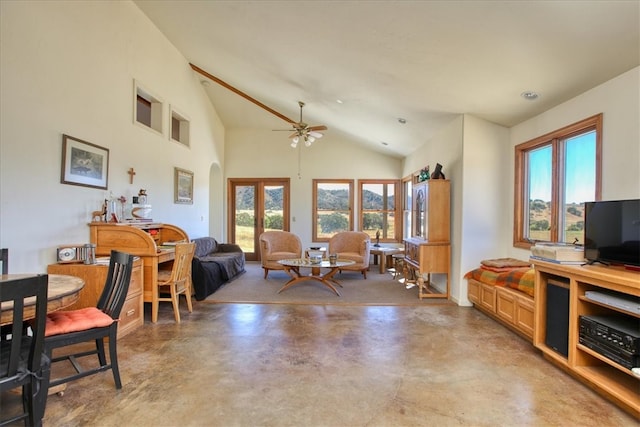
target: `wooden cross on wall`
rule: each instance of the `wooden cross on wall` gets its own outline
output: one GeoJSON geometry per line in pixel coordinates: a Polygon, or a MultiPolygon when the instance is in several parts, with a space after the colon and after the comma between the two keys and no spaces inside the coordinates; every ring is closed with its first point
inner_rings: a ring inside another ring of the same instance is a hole
{"type": "Polygon", "coordinates": [[[136,171],[135,173],[134,168],[130,168],[127,173],[130,175],[130,184],[133,184],[133,180],[135,174],[136,176],[136,171]]]}

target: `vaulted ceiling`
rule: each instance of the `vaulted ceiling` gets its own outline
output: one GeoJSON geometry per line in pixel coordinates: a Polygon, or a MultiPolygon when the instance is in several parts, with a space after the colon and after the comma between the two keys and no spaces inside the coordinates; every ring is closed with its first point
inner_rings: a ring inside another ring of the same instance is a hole
{"type": "MultiPolygon", "coordinates": [[[[304,118],[307,123],[328,125],[325,139],[337,134],[393,156],[406,156],[428,140],[441,126],[459,114],[466,113],[508,127],[513,126],[640,65],[640,1],[626,1],[409,1],[244,1],[138,0],[134,2],[182,53],[193,64],[296,122],[299,117],[298,101],[305,101],[304,118]],[[522,92],[534,91],[540,95],[534,102],[523,98],[522,92]]],[[[203,77],[209,84],[205,89],[226,128],[289,129],[290,124],[226,88],[203,77]]]]}

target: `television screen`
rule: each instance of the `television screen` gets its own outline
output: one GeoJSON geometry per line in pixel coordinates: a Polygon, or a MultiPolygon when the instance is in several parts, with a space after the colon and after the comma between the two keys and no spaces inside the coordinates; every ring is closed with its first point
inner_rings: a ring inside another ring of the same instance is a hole
{"type": "Polygon", "coordinates": [[[605,263],[640,266],[640,199],[633,200],[585,202],[585,257],[590,261],[597,261],[605,263]]]}

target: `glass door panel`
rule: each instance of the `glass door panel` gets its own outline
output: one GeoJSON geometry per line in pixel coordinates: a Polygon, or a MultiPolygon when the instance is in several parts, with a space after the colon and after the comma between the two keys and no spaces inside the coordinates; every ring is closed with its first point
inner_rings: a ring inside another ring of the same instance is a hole
{"type": "Polygon", "coordinates": [[[250,254],[255,252],[256,228],[256,188],[255,184],[245,185],[239,184],[234,187],[234,229],[233,227],[234,242],[240,246],[245,254],[250,254]]]}
{"type": "Polygon", "coordinates": [[[259,236],[266,230],[289,230],[289,180],[285,178],[281,180],[265,179],[229,179],[230,208],[229,217],[230,242],[237,244],[241,247],[247,261],[260,261],[259,236]]]}

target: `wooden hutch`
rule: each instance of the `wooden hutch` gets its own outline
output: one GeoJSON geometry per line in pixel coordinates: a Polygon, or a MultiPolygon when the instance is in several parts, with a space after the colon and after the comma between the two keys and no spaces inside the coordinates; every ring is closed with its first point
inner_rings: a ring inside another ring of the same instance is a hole
{"type": "Polygon", "coordinates": [[[416,175],[412,187],[412,237],[404,239],[405,253],[405,279],[413,273],[417,273],[416,283],[419,288],[419,298],[450,298],[450,181],[443,179],[429,179],[419,183],[416,175]],[[431,281],[431,273],[440,274],[446,274],[446,286],[444,290],[436,288],[431,281]]]}

